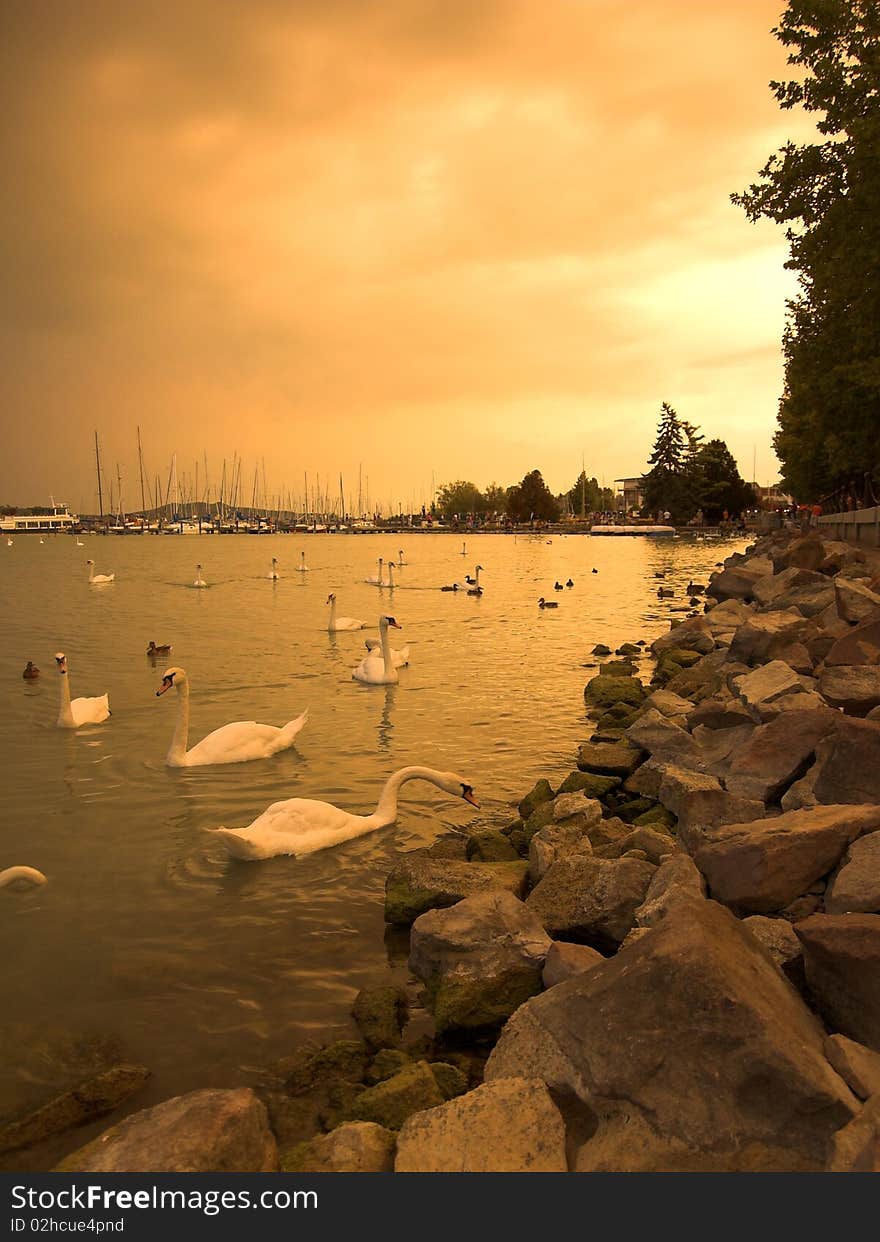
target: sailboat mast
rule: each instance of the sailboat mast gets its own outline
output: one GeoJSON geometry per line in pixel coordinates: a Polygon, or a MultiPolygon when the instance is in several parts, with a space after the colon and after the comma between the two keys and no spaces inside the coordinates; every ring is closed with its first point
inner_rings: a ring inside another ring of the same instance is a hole
{"type": "Polygon", "coordinates": [[[96,429],[95,434],[95,447],[96,465],[99,505],[99,514],[103,518],[103,500],[99,449],[98,438],[98,434],[96,429]]]}
{"type": "Polygon", "coordinates": [[[137,429],[138,455],[140,479],[140,484],[142,504],[142,512],[145,512],[146,507],[145,502],[144,472],[143,463],[140,429],[138,424],[137,429]]]}

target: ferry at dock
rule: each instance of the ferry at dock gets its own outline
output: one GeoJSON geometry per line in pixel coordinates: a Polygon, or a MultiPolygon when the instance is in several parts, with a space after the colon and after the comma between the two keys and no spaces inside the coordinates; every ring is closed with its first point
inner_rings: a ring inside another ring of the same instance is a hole
{"type": "Polygon", "coordinates": [[[40,534],[61,532],[72,533],[79,524],[79,516],[70,514],[66,505],[53,504],[40,512],[16,513],[0,517],[0,532],[10,535],[17,534],[36,533],[40,534]]]}

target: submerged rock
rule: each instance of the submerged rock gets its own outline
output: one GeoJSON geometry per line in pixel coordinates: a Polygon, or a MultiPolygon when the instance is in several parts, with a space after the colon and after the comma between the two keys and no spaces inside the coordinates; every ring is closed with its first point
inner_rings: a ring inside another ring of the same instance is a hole
{"type": "Polygon", "coordinates": [[[143,1087],[150,1076],[150,1070],[143,1066],[122,1064],[103,1071],[55,1097],[39,1108],[15,1120],[0,1124],[0,1153],[38,1143],[52,1136],[94,1120],[110,1112],[143,1087]]]}

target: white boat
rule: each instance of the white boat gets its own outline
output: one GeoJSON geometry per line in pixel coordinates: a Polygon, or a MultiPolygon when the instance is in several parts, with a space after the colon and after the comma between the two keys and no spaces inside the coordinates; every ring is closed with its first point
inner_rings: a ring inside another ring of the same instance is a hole
{"type": "Polygon", "coordinates": [[[674,526],[647,525],[603,525],[593,526],[590,531],[590,535],[599,536],[673,536],[677,533],[674,526]]]}
{"type": "Polygon", "coordinates": [[[16,513],[0,518],[0,531],[11,534],[65,532],[70,533],[79,522],[78,516],[70,514],[66,505],[57,505],[53,504],[42,512],[28,513],[16,513]]]}

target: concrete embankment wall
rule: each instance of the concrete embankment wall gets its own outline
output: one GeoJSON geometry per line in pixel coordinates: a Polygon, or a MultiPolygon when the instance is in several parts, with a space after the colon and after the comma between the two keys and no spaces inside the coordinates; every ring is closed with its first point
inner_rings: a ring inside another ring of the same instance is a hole
{"type": "Polygon", "coordinates": [[[848,541],[859,544],[880,548],[880,505],[874,507],[819,516],[819,529],[822,537],[848,541]]]}

